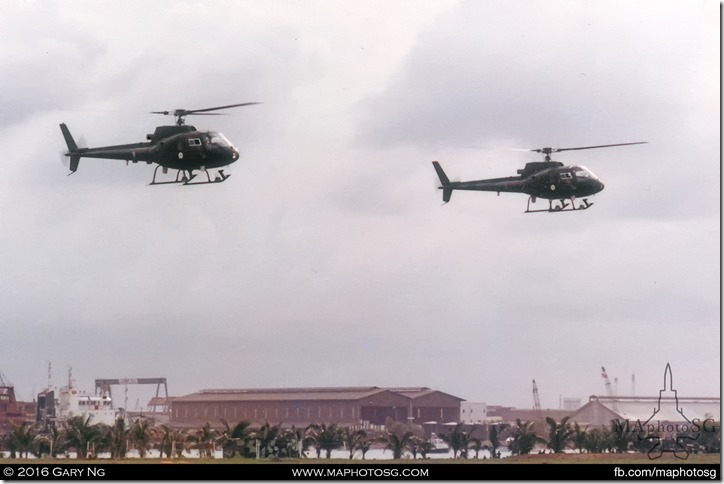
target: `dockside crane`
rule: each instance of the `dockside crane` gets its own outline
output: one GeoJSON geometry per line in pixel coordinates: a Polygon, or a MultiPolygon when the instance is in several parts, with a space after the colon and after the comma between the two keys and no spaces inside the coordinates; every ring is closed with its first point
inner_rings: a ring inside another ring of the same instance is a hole
{"type": "Polygon", "coordinates": [[[611,408],[614,412],[619,413],[617,404],[611,383],[604,366],[601,367],[602,372],[601,375],[604,381],[604,382],[608,396],[611,398],[612,404],[611,408]]]}
{"type": "Polygon", "coordinates": [[[14,405],[16,402],[16,398],[13,384],[8,380],[2,372],[0,372],[0,411],[7,411],[10,405],[14,405]]]}
{"type": "Polygon", "coordinates": [[[537,418],[541,418],[542,414],[539,397],[539,394],[537,385],[535,379],[533,379],[532,382],[532,389],[534,401],[534,407],[535,413],[537,418]]]}

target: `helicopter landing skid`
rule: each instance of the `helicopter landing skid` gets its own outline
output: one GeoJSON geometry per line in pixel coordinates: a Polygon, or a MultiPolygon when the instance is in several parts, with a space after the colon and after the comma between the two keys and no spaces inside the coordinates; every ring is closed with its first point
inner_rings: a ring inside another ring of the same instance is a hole
{"type": "MultiPolygon", "coordinates": [[[[187,175],[185,170],[177,170],[176,177],[175,181],[156,181],[157,172],[161,165],[160,165],[155,168],[152,182],[148,185],[180,184],[179,183],[186,184],[189,180],[194,178],[196,175],[191,174],[189,178],[187,175]]],[[[164,173],[166,172],[164,169],[164,173]]]]}
{"type": "Polygon", "coordinates": [[[207,177],[207,181],[203,181],[191,182],[197,175],[191,175],[191,177],[186,180],[183,184],[186,185],[197,185],[208,184],[219,183],[223,182],[231,176],[231,175],[224,174],[223,170],[218,170],[214,180],[211,180],[210,174],[207,169],[202,170],[206,173],[207,177]]]}
{"type": "Polygon", "coordinates": [[[217,174],[214,180],[212,180],[207,169],[202,170],[207,174],[207,181],[199,181],[191,182],[198,176],[191,171],[181,170],[177,170],[175,181],[164,181],[160,182],[156,180],[157,170],[162,167],[159,164],[154,171],[153,179],[150,185],[178,184],[187,185],[197,185],[215,183],[220,183],[228,179],[231,175],[224,174],[222,170],[218,170],[217,174]]]}
{"type": "Polygon", "coordinates": [[[577,207],[576,207],[573,199],[570,199],[570,203],[564,199],[559,200],[561,205],[553,206],[552,200],[549,200],[549,209],[530,210],[530,204],[532,200],[533,202],[533,197],[529,197],[526,211],[523,213],[554,212],[560,212],[575,211],[584,210],[589,208],[594,204],[586,199],[583,199],[582,203],[577,207]]]}

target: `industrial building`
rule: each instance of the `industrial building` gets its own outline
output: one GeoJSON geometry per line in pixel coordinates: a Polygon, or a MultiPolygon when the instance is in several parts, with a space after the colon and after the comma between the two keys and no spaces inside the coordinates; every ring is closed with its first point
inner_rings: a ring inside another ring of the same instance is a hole
{"type": "Polygon", "coordinates": [[[372,428],[384,425],[387,419],[420,424],[427,422],[457,422],[460,418],[460,404],[464,399],[424,387],[408,388],[383,388],[372,386],[367,387],[317,388],[225,389],[211,389],[172,399],[170,403],[170,425],[178,427],[198,427],[207,423],[220,428],[222,419],[232,423],[246,420],[257,426],[267,422],[286,426],[304,427],[312,423],[332,423],[363,428],[372,428]]]}
{"type": "Polygon", "coordinates": [[[539,408],[529,409],[521,409],[513,407],[494,405],[489,405],[487,411],[487,418],[488,422],[493,422],[514,423],[519,419],[523,422],[535,422],[541,425],[545,423],[545,418],[550,417],[556,421],[560,421],[565,417],[570,415],[572,411],[565,409],[543,409],[539,408]]]}
{"type": "Polygon", "coordinates": [[[589,396],[589,401],[579,409],[570,415],[570,422],[577,422],[582,425],[611,427],[611,421],[620,422],[646,422],[650,420],[656,422],[679,423],[691,422],[695,420],[702,421],[709,419],[719,422],[720,418],[721,401],[719,397],[691,397],[631,396],[594,396],[589,396]]]}
{"type": "Polygon", "coordinates": [[[27,402],[17,401],[15,393],[14,385],[7,380],[1,372],[0,375],[0,433],[10,428],[14,425],[29,421],[33,421],[35,416],[36,406],[35,402],[27,402]]]}

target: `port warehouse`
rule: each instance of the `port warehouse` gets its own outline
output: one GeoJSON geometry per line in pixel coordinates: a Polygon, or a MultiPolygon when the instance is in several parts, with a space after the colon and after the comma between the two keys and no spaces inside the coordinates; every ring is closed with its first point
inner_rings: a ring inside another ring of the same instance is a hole
{"type": "Polygon", "coordinates": [[[267,422],[275,424],[282,423],[284,427],[303,427],[312,423],[335,423],[340,425],[364,428],[381,427],[389,420],[419,424],[430,423],[459,422],[461,403],[464,399],[425,387],[417,388],[383,388],[373,387],[318,388],[237,389],[209,389],[181,397],[175,397],[169,400],[169,424],[174,427],[198,427],[208,423],[213,425],[224,420],[228,422],[248,421],[257,426],[267,422]]]}

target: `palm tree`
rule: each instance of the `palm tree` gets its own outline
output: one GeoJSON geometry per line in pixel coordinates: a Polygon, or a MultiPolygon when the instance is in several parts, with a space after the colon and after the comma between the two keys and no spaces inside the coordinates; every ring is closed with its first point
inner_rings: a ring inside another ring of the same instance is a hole
{"type": "Polygon", "coordinates": [[[165,456],[172,458],[180,458],[184,450],[187,450],[187,444],[189,437],[186,430],[179,430],[171,428],[167,425],[160,425],[160,431],[156,434],[160,436],[160,440],[158,445],[161,457],[165,456]]]}
{"type": "Polygon", "coordinates": [[[610,433],[607,428],[601,428],[603,429],[595,428],[586,432],[586,437],[583,448],[590,453],[601,453],[606,447],[606,443],[610,438],[610,433]]]}
{"type": "Polygon", "coordinates": [[[394,432],[388,430],[386,434],[382,438],[382,440],[386,445],[385,449],[390,449],[393,453],[393,459],[396,460],[401,459],[403,453],[410,445],[413,441],[414,433],[410,431],[406,432],[401,436],[394,432]]]}
{"type": "Polygon", "coordinates": [[[8,439],[8,446],[12,457],[14,457],[15,453],[19,453],[21,458],[26,458],[29,452],[33,452],[35,440],[37,433],[37,425],[26,421],[13,426],[8,439]]]}
{"type": "Polygon", "coordinates": [[[199,457],[212,457],[218,435],[218,432],[211,427],[210,423],[207,422],[201,429],[197,431],[194,437],[199,453],[199,457]]]}
{"type": "Polygon", "coordinates": [[[347,448],[349,452],[349,460],[353,459],[354,454],[359,447],[360,443],[366,436],[366,432],[361,429],[357,430],[353,430],[349,427],[344,427],[342,434],[342,440],[344,444],[347,448]]]}
{"type": "Polygon", "coordinates": [[[464,422],[459,422],[452,431],[446,434],[440,434],[440,438],[449,445],[449,447],[453,450],[454,458],[458,458],[458,452],[460,452],[460,457],[467,458],[467,453],[471,440],[471,435],[477,428],[477,426],[473,426],[469,432],[465,432],[463,429],[464,422]]]}
{"type": "Polygon", "coordinates": [[[276,440],[280,435],[281,427],[281,423],[277,425],[272,425],[265,421],[265,424],[261,426],[259,430],[250,436],[257,441],[260,455],[259,457],[264,457],[275,456],[279,450],[276,444],[276,440]]]}
{"type": "Polygon", "coordinates": [[[483,449],[488,447],[484,442],[484,441],[478,438],[474,437],[472,437],[471,439],[470,437],[470,442],[469,447],[475,451],[475,459],[479,459],[479,452],[483,449]]]}
{"type": "Polygon", "coordinates": [[[110,442],[111,458],[118,458],[122,459],[126,457],[128,437],[130,429],[126,428],[126,420],[122,417],[118,417],[111,428],[110,437],[110,442]]]}
{"type": "Polygon", "coordinates": [[[36,440],[40,446],[47,447],[47,454],[54,458],[60,453],[65,450],[66,438],[65,430],[61,427],[57,426],[54,421],[48,428],[47,432],[36,438],[36,440]]]}
{"type": "Polygon", "coordinates": [[[492,425],[489,430],[489,438],[490,446],[491,458],[495,458],[498,456],[497,451],[501,444],[500,440],[500,436],[503,431],[506,428],[507,424],[499,424],[497,425],[492,425]]]}
{"type": "Polygon", "coordinates": [[[511,442],[510,449],[513,454],[529,454],[532,450],[536,443],[542,442],[542,439],[536,435],[534,428],[535,424],[529,421],[523,422],[518,418],[516,421],[516,426],[513,431],[511,438],[511,442]]]}
{"type": "Polygon", "coordinates": [[[165,424],[160,425],[158,434],[160,437],[158,445],[160,457],[163,458],[165,454],[167,457],[172,458],[174,449],[175,440],[174,429],[165,424]]]}
{"type": "Polygon", "coordinates": [[[129,434],[132,442],[134,443],[138,450],[140,458],[145,458],[146,453],[150,446],[153,435],[152,427],[150,421],[142,418],[138,418],[133,423],[129,434]]]}
{"type": "Polygon", "coordinates": [[[377,437],[368,434],[363,438],[361,439],[358,445],[358,449],[362,452],[362,460],[364,460],[367,452],[368,452],[374,443],[378,441],[377,437]]]}
{"type": "Polygon", "coordinates": [[[68,446],[75,448],[78,457],[83,459],[86,458],[90,445],[96,438],[97,433],[95,426],[90,424],[91,415],[84,417],[81,415],[68,418],[65,423],[68,446]]]}
{"type": "Polygon", "coordinates": [[[342,429],[338,427],[336,423],[330,423],[329,425],[323,424],[310,424],[306,429],[313,438],[314,445],[317,449],[318,457],[322,449],[326,452],[326,458],[331,458],[331,451],[337,449],[342,446],[343,440],[342,429]]]}
{"type": "Polygon", "coordinates": [[[112,446],[112,427],[104,423],[99,423],[93,426],[95,427],[96,435],[92,445],[94,459],[99,455],[98,454],[108,451],[112,446]]]}
{"type": "MultiPolygon", "coordinates": [[[[721,453],[721,422],[714,419],[711,415],[707,413],[704,420],[701,423],[701,432],[698,437],[697,441],[698,447],[701,452],[709,454],[716,453],[721,453]]],[[[689,438],[694,438],[695,433],[692,431],[689,432],[689,438]]]]}
{"type": "Polygon", "coordinates": [[[577,421],[574,424],[571,440],[575,448],[579,450],[582,453],[586,451],[586,445],[588,438],[588,425],[584,428],[581,427],[577,421]]]}
{"type": "Polygon", "coordinates": [[[617,425],[612,422],[612,431],[610,432],[609,443],[609,447],[619,454],[627,451],[630,443],[631,443],[633,435],[633,431],[623,425],[617,425]]]}
{"type": "Polygon", "coordinates": [[[302,454],[304,446],[304,431],[293,426],[291,428],[282,430],[277,439],[277,445],[280,457],[302,457],[302,454]]]}
{"type": "Polygon", "coordinates": [[[546,417],[546,421],[549,427],[549,435],[547,443],[547,447],[551,449],[555,453],[562,453],[568,444],[573,434],[573,433],[568,422],[569,417],[565,416],[559,424],[552,417],[546,417]]]}
{"type": "Polygon", "coordinates": [[[419,438],[419,442],[417,446],[418,451],[421,455],[422,459],[426,459],[428,453],[434,449],[434,444],[429,440],[425,438],[419,438]]]}
{"type": "Polygon", "coordinates": [[[221,421],[224,426],[221,437],[224,458],[225,457],[233,458],[238,451],[240,456],[243,456],[249,436],[249,428],[251,424],[249,421],[241,421],[232,427],[228,423],[225,419],[221,419],[221,421]]]}

